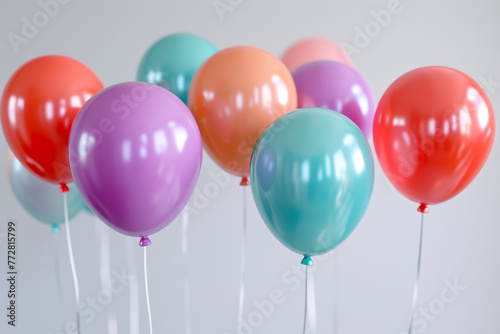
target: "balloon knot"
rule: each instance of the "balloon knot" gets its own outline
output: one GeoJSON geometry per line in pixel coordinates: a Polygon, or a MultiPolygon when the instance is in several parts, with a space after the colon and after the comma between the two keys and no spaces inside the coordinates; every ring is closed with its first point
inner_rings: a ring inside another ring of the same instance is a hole
{"type": "Polygon", "coordinates": [[[52,234],[56,234],[60,232],[60,229],[59,224],[55,223],[53,225],[52,223],[51,230],[52,234]]]}
{"type": "Polygon", "coordinates": [[[60,184],[59,192],[61,193],[65,193],[70,191],[70,190],[66,183],[63,182],[61,183],[60,184]]]}
{"type": "Polygon", "coordinates": [[[313,265],[313,261],[311,257],[306,255],[305,255],[302,261],[301,262],[302,265],[311,266],[313,265]]]}
{"type": "Polygon", "coordinates": [[[242,177],[242,179],[240,183],[240,186],[248,186],[250,185],[250,181],[248,177],[242,177]]]}
{"type": "Polygon", "coordinates": [[[429,209],[427,205],[428,204],[423,203],[422,202],[417,210],[418,212],[425,213],[429,213],[429,209]]]}
{"type": "Polygon", "coordinates": [[[142,247],[150,246],[151,244],[151,243],[150,239],[146,236],[141,236],[141,239],[139,245],[142,247]]]}

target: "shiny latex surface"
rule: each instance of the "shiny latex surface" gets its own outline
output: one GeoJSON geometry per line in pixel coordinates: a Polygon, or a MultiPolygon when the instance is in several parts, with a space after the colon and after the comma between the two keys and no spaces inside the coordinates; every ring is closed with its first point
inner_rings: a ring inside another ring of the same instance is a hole
{"type": "Polygon", "coordinates": [[[195,121],[186,105],[172,93],[160,87],[146,83],[128,82],[115,85],[105,89],[91,99],[82,109],[75,121],[70,137],[70,161],[75,183],[80,193],[92,212],[111,227],[121,233],[132,236],[145,236],[159,231],[173,221],[187,203],[197,182],[201,167],[202,153],[201,137],[195,121]]]}
{"type": "Polygon", "coordinates": [[[213,160],[222,168],[233,175],[244,177],[248,177],[251,153],[255,143],[262,132],[272,121],[283,114],[296,108],[297,104],[296,90],[290,73],[280,60],[267,52],[253,47],[242,46],[229,48],[218,52],[203,64],[193,79],[189,96],[189,106],[198,124],[203,139],[204,147],[213,160]]]}
{"type": "Polygon", "coordinates": [[[375,115],[373,127],[373,136],[376,153],[384,173],[397,190],[412,201],[427,204],[436,204],[446,201],[455,196],[467,187],[480,171],[487,159],[492,148],[495,132],[495,122],[492,106],[485,92],[473,79],[461,72],[452,68],[434,66],[421,68],[408,72],[396,80],[385,92],[379,104],[375,115]]]}
{"type": "Polygon", "coordinates": [[[53,55],[37,58],[25,64],[14,73],[7,84],[3,93],[1,103],[1,117],[3,132],[13,153],[25,167],[48,182],[55,183],[66,183],[73,182],[68,160],[68,143],[70,130],[75,117],[82,106],[91,96],[102,90],[103,86],[98,77],[85,65],[71,58],[53,55]]]}
{"type": "Polygon", "coordinates": [[[199,36],[185,33],[179,33],[166,36],[158,41],[150,47],[142,58],[138,71],[137,80],[161,86],[172,92],[184,102],[187,104],[188,91],[193,77],[200,66],[211,56],[217,51],[217,48],[209,41],[199,36]]]}
{"type": "Polygon", "coordinates": [[[250,178],[253,196],[260,214],[269,229],[280,242],[294,252],[307,256],[319,255],[329,251],[344,241],[355,229],[366,211],[373,190],[374,172],[372,156],[367,142],[359,128],[345,116],[327,109],[317,108],[304,108],[288,113],[272,123],[264,132],[257,143],[252,157],[250,178]]]}

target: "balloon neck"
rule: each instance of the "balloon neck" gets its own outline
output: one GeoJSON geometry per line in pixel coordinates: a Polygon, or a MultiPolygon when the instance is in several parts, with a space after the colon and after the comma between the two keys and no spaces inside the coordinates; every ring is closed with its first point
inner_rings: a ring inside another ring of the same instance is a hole
{"type": "Polygon", "coordinates": [[[151,244],[151,243],[150,239],[146,236],[142,236],[139,244],[142,247],[150,246],[151,244]]]}
{"type": "Polygon", "coordinates": [[[240,186],[249,186],[250,184],[250,182],[249,177],[245,177],[247,176],[243,177],[242,178],[242,179],[240,183],[240,186]]]}
{"type": "Polygon", "coordinates": [[[70,191],[70,190],[66,183],[62,182],[60,184],[59,192],[61,193],[65,193],[70,191]]]}
{"type": "Polygon", "coordinates": [[[429,213],[429,209],[427,205],[428,204],[422,203],[421,203],[417,210],[418,212],[425,213],[429,213]]]}
{"type": "Polygon", "coordinates": [[[56,234],[60,232],[60,229],[59,224],[55,223],[53,223],[51,227],[51,232],[52,234],[56,234]]]}
{"type": "Polygon", "coordinates": [[[305,255],[301,262],[302,265],[311,266],[313,265],[313,261],[311,257],[306,255],[305,255]]]}

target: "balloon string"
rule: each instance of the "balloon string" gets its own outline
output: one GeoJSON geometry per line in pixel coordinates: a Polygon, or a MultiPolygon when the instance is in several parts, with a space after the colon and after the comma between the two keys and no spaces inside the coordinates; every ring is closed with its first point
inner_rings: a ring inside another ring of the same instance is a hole
{"type": "Polygon", "coordinates": [[[422,212],[421,220],[420,233],[419,249],[418,253],[417,268],[416,278],[413,295],[412,307],[410,316],[408,334],[412,333],[413,322],[413,318],[416,308],[418,298],[420,278],[421,265],[422,251],[423,238],[424,226],[424,213],[422,212]]]}
{"type": "Polygon", "coordinates": [[[130,334],[139,334],[139,292],[137,276],[136,259],[134,254],[135,244],[136,243],[132,244],[132,239],[126,239],[127,252],[128,266],[132,278],[133,277],[129,285],[129,293],[130,297],[129,303],[130,303],[129,307],[130,323],[129,321],[130,330],[130,334]]]}
{"type": "Polygon", "coordinates": [[[79,312],[80,296],[79,285],[76,270],[71,239],[71,235],[70,228],[68,212],[67,192],[63,192],[64,204],[64,212],[65,220],[66,232],[68,251],[71,268],[74,286],[75,295],[76,311],[77,334],[80,334],[80,316],[79,312]]]}
{"type": "Polygon", "coordinates": [[[184,308],[185,314],[185,334],[191,334],[190,321],[190,289],[189,280],[188,263],[187,259],[188,255],[188,250],[187,233],[189,222],[189,217],[187,211],[183,209],[182,214],[182,247],[183,265],[184,287],[184,295],[185,301],[184,305],[185,309],[184,308]]]}
{"type": "Polygon", "coordinates": [[[315,281],[314,272],[309,272],[309,277],[307,281],[306,287],[309,291],[307,301],[308,305],[307,307],[308,313],[307,311],[308,317],[308,328],[311,333],[316,333],[317,321],[316,304],[315,281]]]}
{"type": "MultiPolygon", "coordinates": [[[[106,226],[95,216],[96,231],[100,240],[100,279],[103,290],[111,291],[111,279],[110,256],[110,239],[109,232],[106,226]]],[[[116,317],[109,312],[107,313],[108,333],[117,333],[117,328],[116,317]]]]}
{"type": "Polygon", "coordinates": [[[153,332],[151,309],[149,291],[148,283],[147,262],[147,247],[143,247],[144,249],[144,276],[145,288],[146,298],[147,308],[149,323],[149,333],[152,334],[153,332]]]}
{"type": "Polygon", "coordinates": [[[305,272],[305,294],[304,313],[303,333],[304,334],[306,334],[307,325],[308,313],[308,267],[310,267],[306,265],[305,272]]]}
{"type": "Polygon", "coordinates": [[[246,264],[245,266],[246,254],[246,240],[247,218],[247,209],[246,190],[246,186],[242,186],[243,190],[243,225],[242,238],[241,249],[240,272],[240,282],[239,301],[238,322],[237,333],[240,333],[242,327],[243,321],[243,316],[245,296],[245,272],[246,264]]]}

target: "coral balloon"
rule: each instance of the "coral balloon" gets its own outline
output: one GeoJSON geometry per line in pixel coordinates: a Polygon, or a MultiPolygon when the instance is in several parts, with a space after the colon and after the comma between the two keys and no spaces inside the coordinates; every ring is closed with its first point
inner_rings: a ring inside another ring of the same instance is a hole
{"type": "Polygon", "coordinates": [[[430,204],[436,204],[449,200],[467,187],[480,171],[487,159],[492,148],[495,132],[495,122],[492,106],[485,92],[472,78],[457,70],[445,67],[434,66],[421,68],[408,72],[396,80],[385,92],[376,111],[373,128],[373,136],[376,153],[385,174],[397,190],[410,200],[422,204],[420,210],[429,210],[425,207],[430,204]]]}
{"type": "Polygon", "coordinates": [[[37,58],[25,64],[13,74],[6,86],[2,96],[1,105],[1,117],[3,132],[13,153],[26,168],[41,177],[48,182],[61,184],[61,190],[67,190],[66,183],[72,182],[72,177],[69,166],[68,155],[68,143],[70,130],[77,113],[85,102],[96,93],[104,88],[98,77],[85,65],[71,58],[53,55],[37,58]]]}
{"type": "Polygon", "coordinates": [[[251,155],[254,145],[262,131],[275,119],[283,114],[296,108],[297,104],[297,98],[295,86],[290,73],[280,60],[267,52],[253,47],[242,46],[230,48],[220,51],[210,58],[202,65],[192,81],[188,102],[190,108],[199,126],[205,149],[218,165],[229,173],[243,178],[242,185],[248,185],[249,168],[251,155]]]}
{"type": "Polygon", "coordinates": [[[353,67],[353,63],[346,51],[336,42],[323,38],[307,38],[297,42],[288,48],[284,53],[281,58],[283,62],[291,72],[306,64],[313,62],[326,60],[339,62],[349,66],[353,67]]]}
{"type": "Polygon", "coordinates": [[[283,115],[271,124],[263,133],[255,146],[251,164],[251,183],[253,196],[258,209],[268,228],[280,242],[291,250],[305,256],[302,263],[307,265],[312,263],[311,256],[323,254],[335,248],[347,238],[357,226],[366,211],[373,189],[374,173],[372,156],[367,142],[359,128],[345,116],[327,109],[317,108],[303,108],[283,115]]]}
{"type": "Polygon", "coordinates": [[[211,56],[217,52],[217,48],[209,41],[199,36],[185,33],[180,33],[167,36],[159,40],[149,48],[143,57],[138,71],[137,80],[159,85],[171,91],[185,103],[187,104],[188,91],[193,77],[200,66],[211,56]]]}
{"type": "MultiPolygon", "coordinates": [[[[40,222],[51,225],[54,233],[59,231],[59,224],[65,222],[63,197],[58,191],[58,186],[46,182],[34,175],[23,166],[17,158],[13,157],[10,160],[8,170],[11,188],[16,198],[23,208],[32,216],[40,222]]],[[[70,191],[67,196],[68,206],[68,215],[69,219],[75,216],[85,205],[74,184],[69,184],[70,191]]]]}
{"type": "Polygon", "coordinates": [[[142,237],[140,245],[147,246],[150,242],[147,236],[159,231],[171,223],[187,203],[195,187],[201,167],[202,151],[201,137],[195,121],[186,105],[172,93],[160,87],[145,83],[130,82],[115,85],[105,89],[88,101],[77,116],[70,135],[70,161],[75,183],[80,193],[92,212],[112,228],[126,235],[142,237]]]}
{"type": "Polygon", "coordinates": [[[367,139],[370,135],[376,106],[373,97],[371,89],[365,79],[354,69],[338,62],[328,61],[318,61],[302,66],[293,73],[293,78],[297,88],[298,100],[298,108],[313,107],[327,108],[341,113],[353,121],[362,131],[367,139]]]}

